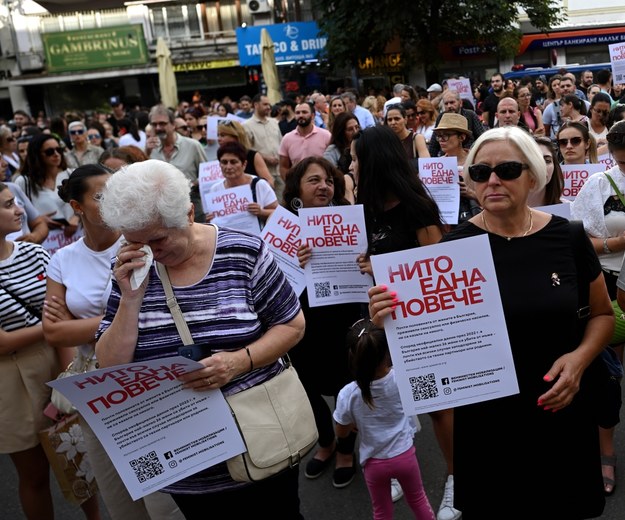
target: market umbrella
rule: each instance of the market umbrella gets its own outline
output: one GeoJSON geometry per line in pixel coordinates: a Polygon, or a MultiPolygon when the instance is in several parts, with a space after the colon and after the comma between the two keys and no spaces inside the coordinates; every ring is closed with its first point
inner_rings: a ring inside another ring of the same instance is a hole
{"type": "Polygon", "coordinates": [[[166,107],[175,108],[178,103],[177,85],[171,57],[171,53],[163,38],[159,37],[157,40],[156,54],[158,69],[160,95],[161,101],[166,107]]]}
{"type": "Polygon", "coordinates": [[[264,79],[267,89],[267,97],[272,105],[278,103],[282,97],[280,91],[280,82],[277,68],[275,60],[274,45],[273,41],[267,30],[264,27],[261,31],[261,66],[264,79]]]}

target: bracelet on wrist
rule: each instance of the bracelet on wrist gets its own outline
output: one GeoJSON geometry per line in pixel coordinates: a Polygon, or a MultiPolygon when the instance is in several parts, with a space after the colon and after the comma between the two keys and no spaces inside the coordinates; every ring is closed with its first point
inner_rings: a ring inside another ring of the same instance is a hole
{"type": "Polygon", "coordinates": [[[613,252],[609,247],[608,244],[608,238],[604,238],[603,241],[603,251],[605,254],[609,254],[613,252]]]}
{"type": "Polygon", "coordinates": [[[246,345],[245,349],[248,357],[250,361],[250,368],[249,370],[250,372],[254,370],[254,366],[250,351],[249,350],[249,349],[246,345]]]}

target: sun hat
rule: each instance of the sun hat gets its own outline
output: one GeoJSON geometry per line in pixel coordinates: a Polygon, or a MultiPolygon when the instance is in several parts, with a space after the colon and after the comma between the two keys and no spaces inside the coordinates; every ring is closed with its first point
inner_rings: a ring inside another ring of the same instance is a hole
{"type": "Polygon", "coordinates": [[[460,114],[454,113],[444,112],[438,124],[433,131],[448,130],[454,131],[466,134],[470,136],[473,134],[468,128],[468,123],[467,118],[460,114]]]}
{"type": "Polygon", "coordinates": [[[440,84],[436,83],[434,83],[427,88],[427,91],[428,93],[433,92],[442,92],[443,90],[442,86],[440,84]]]}

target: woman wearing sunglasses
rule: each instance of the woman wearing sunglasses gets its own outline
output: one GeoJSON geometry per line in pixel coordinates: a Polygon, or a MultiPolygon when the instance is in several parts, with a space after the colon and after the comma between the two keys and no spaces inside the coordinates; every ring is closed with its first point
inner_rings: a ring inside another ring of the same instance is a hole
{"type": "MultiPolygon", "coordinates": [[[[614,329],[614,318],[599,262],[590,242],[583,233],[576,235],[578,248],[583,254],[575,255],[569,220],[529,208],[528,195],[546,185],[546,167],[541,151],[530,134],[517,127],[502,127],[487,131],[475,142],[464,164],[484,211],[444,236],[445,241],[487,234],[493,259],[519,387],[518,394],[459,407],[454,410],[455,507],[463,512],[463,519],[495,520],[514,503],[514,518],[557,518],[575,520],[599,517],[605,504],[599,456],[599,438],[593,402],[588,394],[598,363],[591,363],[603,349],[614,329]],[[586,288],[591,308],[583,332],[578,315],[579,283],[586,288]]],[[[383,285],[370,289],[370,312],[374,323],[381,327],[397,302],[397,296],[383,285]]]]}
{"type": "Polygon", "coordinates": [[[588,125],[578,122],[565,122],[560,127],[556,135],[556,140],[562,160],[562,164],[568,165],[572,165],[592,163],[594,164],[598,163],[597,146],[594,138],[590,135],[588,125]]]}
{"type": "MultiPolygon", "coordinates": [[[[625,255],[625,205],[620,198],[625,192],[625,120],[613,125],[606,137],[609,152],[617,165],[605,172],[597,173],[587,179],[572,204],[571,211],[572,218],[582,221],[601,263],[606,286],[611,299],[616,299],[616,282],[620,273],[625,255]],[[610,182],[608,176],[614,181],[620,196],[610,182]]],[[[616,462],[613,443],[614,427],[609,428],[600,428],[601,447],[605,492],[608,496],[614,492],[616,462]]],[[[623,356],[623,344],[611,345],[622,362],[623,356]]]]}
{"type": "MultiPolygon", "coordinates": [[[[40,134],[33,137],[28,146],[27,155],[22,174],[15,179],[15,183],[24,191],[40,214],[46,217],[46,222],[52,234],[54,230],[63,229],[63,234],[68,238],[78,234],[79,219],[69,204],[65,203],[58,195],[57,190],[63,180],[67,178],[69,174],[65,160],[64,151],[56,137],[50,134],[40,134]]],[[[75,236],[76,240],[80,236],[75,236]]]]}
{"type": "Polygon", "coordinates": [[[437,111],[433,104],[428,99],[420,99],[416,104],[416,114],[418,122],[417,123],[416,133],[423,135],[428,145],[432,137],[438,115],[437,111]]]}

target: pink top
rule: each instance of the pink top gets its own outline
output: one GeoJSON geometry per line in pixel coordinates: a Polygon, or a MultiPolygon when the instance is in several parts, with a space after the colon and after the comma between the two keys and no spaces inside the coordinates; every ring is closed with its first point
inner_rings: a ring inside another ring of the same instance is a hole
{"type": "Polygon", "coordinates": [[[324,129],[315,126],[310,134],[304,136],[300,133],[298,128],[284,135],[281,142],[278,155],[288,157],[292,166],[296,164],[304,158],[312,156],[323,156],[324,153],[330,142],[331,137],[331,133],[324,129]]]}

